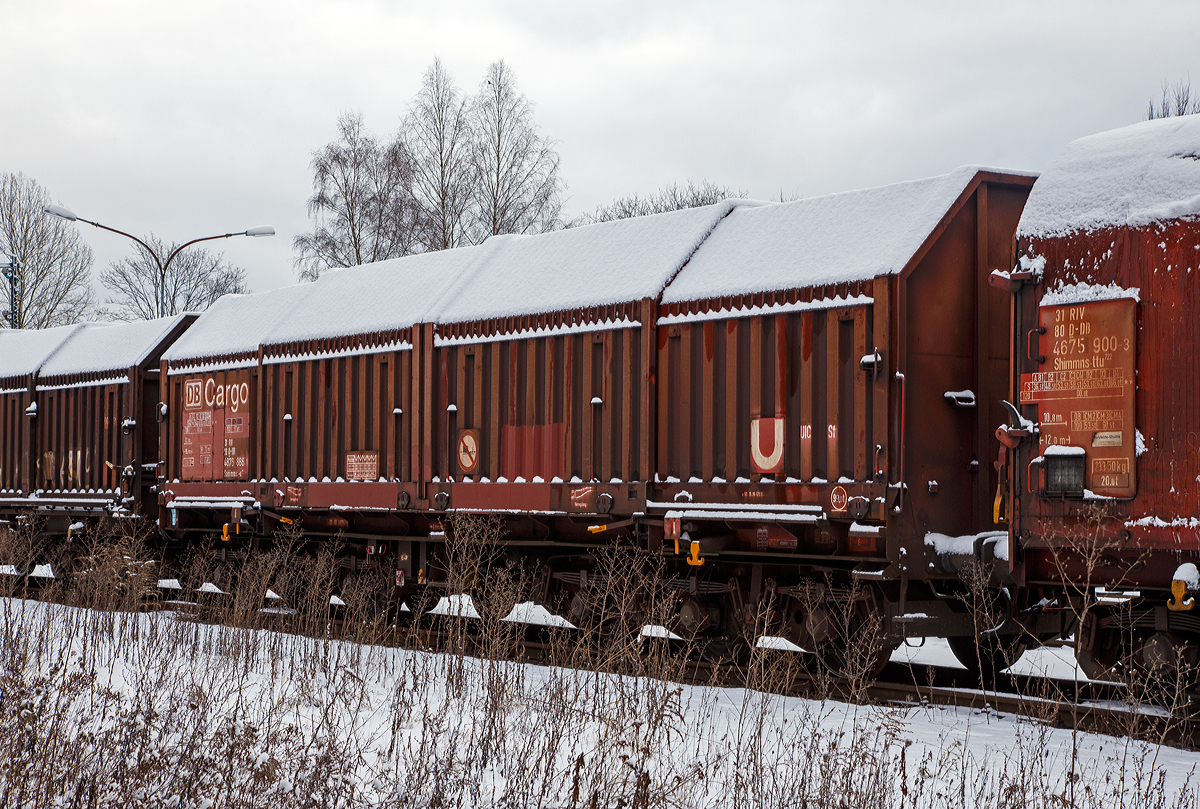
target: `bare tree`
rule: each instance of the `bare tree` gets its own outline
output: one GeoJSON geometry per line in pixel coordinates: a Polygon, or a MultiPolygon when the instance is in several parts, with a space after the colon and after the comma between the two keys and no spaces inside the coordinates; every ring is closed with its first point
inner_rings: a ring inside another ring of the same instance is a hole
{"type": "Polygon", "coordinates": [[[570,222],[567,226],[576,226],[649,215],[713,204],[730,197],[744,197],[747,192],[741,189],[734,191],[728,187],[703,180],[698,184],[689,181],[685,186],[673,183],[645,197],[633,194],[617,199],[612,204],[598,206],[593,212],[583,214],[570,222]]]}
{"type": "Polygon", "coordinates": [[[441,250],[473,243],[501,233],[534,233],[559,227],[564,188],[553,140],[543,137],[533,118],[534,104],[518,90],[514,71],[502,60],[489,65],[477,96],[465,97],[438,58],[424,74],[421,89],[411,102],[396,135],[385,142],[366,131],[360,112],[343,113],[338,122],[339,138],[313,154],[313,194],[307,204],[314,228],[294,238],[295,264],[301,280],[314,280],[329,267],[352,266],[420,252],[441,250]]]}
{"type": "Polygon", "coordinates": [[[246,282],[246,271],[224,260],[223,254],[214,254],[202,248],[191,248],[179,253],[168,265],[160,312],[160,265],[175,249],[176,245],[167,244],[151,234],[144,240],[157,257],[158,261],[143,247],[138,244],[133,255],[111,263],[100,275],[101,282],[113,295],[105,302],[113,307],[107,313],[119,320],[148,319],[191,311],[203,311],[224,294],[249,292],[246,282]]]}
{"type": "Polygon", "coordinates": [[[49,194],[34,180],[19,173],[1,173],[0,178],[0,254],[16,258],[18,265],[16,284],[2,283],[5,313],[13,311],[14,286],[16,291],[17,322],[4,321],[9,327],[38,329],[74,323],[88,316],[94,305],[94,294],[91,285],[92,250],[73,227],[63,220],[45,215],[44,207],[51,202],[49,194]]]}
{"type": "Polygon", "coordinates": [[[382,143],[365,131],[361,112],[345,112],[338,119],[339,138],[313,154],[313,194],[308,201],[308,212],[314,223],[313,231],[296,236],[292,244],[298,256],[295,261],[301,280],[315,280],[327,268],[352,266],[398,257],[420,251],[423,228],[421,210],[407,190],[412,177],[412,162],[400,137],[388,143],[382,143]]]}
{"type": "Polygon", "coordinates": [[[427,226],[424,243],[427,250],[447,249],[469,243],[468,233],[469,213],[476,184],[472,161],[472,130],[470,122],[470,105],[438,58],[434,63],[425,73],[422,86],[412,103],[403,125],[403,138],[413,161],[412,194],[423,212],[427,226]]]}
{"type": "Polygon", "coordinates": [[[495,234],[540,232],[555,228],[562,206],[563,183],[559,175],[559,158],[552,141],[541,136],[533,117],[533,103],[517,90],[515,72],[501,59],[489,66],[473,103],[474,141],[473,160],[476,179],[475,236],[478,241],[495,234]]]}
{"type": "Polygon", "coordinates": [[[1172,87],[1164,80],[1162,87],[1162,98],[1157,109],[1153,98],[1149,101],[1146,119],[1151,120],[1193,114],[1200,113],[1200,97],[1191,98],[1190,79],[1180,81],[1172,87]]]}

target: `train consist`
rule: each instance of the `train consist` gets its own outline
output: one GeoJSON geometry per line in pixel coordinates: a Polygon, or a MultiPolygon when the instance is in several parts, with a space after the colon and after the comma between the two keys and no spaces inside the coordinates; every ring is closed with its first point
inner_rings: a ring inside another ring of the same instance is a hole
{"type": "Polygon", "coordinates": [[[394,573],[398,595],[440,585],[447,516],[464,513],[496,515],[513,555],[539,573],[538,600],[568,620],[587,619],[599,549],[635,547],[661,560],[679,602],[673,630],[727,656],[751,641],[760,605],[773,605],[779,632],[805,648],[839,648],[855,630],[829,617],[830,604],[849,605],[855,622],[881,626],[880,662],[906,636],[945,635],[968,668],[995,665],[1030,644],[1076,634],[1079,659],[1092,675],[1133,660],[1158,668],[1197,655],[1200,534],[1200,398],[1189,324],[1200,276],[1200,116],[1150,122],[1074,142],[1042,177],[970,166],[930,179],[780,204],[741,201],[524,237],[496,236],[479,245],[330,272],[314,283],[221,300],[200,316],[119,326],[87,325],[38,334],[0,333],[0,507],[10,520],[36,512],[53,532],[115,510],[152,516],[169,542],[218,536],[217,551],[227,556],[268,543],[281,523],[300,524],[309,538],[338,537],[347,568],[382,567],[394,573]],[[1139,591],[1132,613],[1099,602],[1079,628],[1077,605],[1099,587],[1139,591]],[[968,569],[1002,610],[997,624],[980,627],[966,580],[968,569]]]}

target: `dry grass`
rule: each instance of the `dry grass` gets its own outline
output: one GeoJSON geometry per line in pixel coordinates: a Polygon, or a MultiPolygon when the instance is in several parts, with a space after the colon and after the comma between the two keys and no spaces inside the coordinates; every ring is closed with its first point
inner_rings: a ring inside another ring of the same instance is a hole
{"type": "MultiPolygon", "coordinates": [[[[988,755],[955,734],[915,739],[913,726],[932,727],[922,711],[780,697],[802,676],[799,656],[750,647],[744,662],[745,689],[680,685],[694,674],[698,639],[668,642],[640,637],[643,625],[671,625],[680,600],[651,561],[627,549],[598,554],[578,614],[580,630],[532,630],[502,619],[514,605],[546,594],[544,577],[506,557],[495,522],[459,517],[448,532],[444,565],[448,590],[471,593],[481,618],[453,617],[404,622],[429,609],[440,590],[402,614],[387,575],[368,571],[343,580],[331,548],[309,557],[298,534],[280,536],[273,549],[219,567],[203,548],[182,560],[179,573],[184,594],[213,581],[228,595],[203,596],[196,607],[152,612],[160,571],[135,523],[113,523],[83,538],[70,585],[60,582],[38,593],[39,603],[18,599],[11,579],[0,605],[0,807],[528,807],[669,807],[1196,806],[1196,790],[1171,778],[1155,747],[1110,739],[1111,748],[1084,762],[1041,722],[1016,723],[1004,751],[988,755]],[[291,614],[261,612],[268,588],[283,597],[291,614]],[[330,595],[345,601],[331,621],[330,595]]],[[[36,525],[0,534],[0,563],[22,564],[47,555],[36,525]]],[[[862,644],[875,643],[851,592],[831,601],[831,621],[862,644]]],[[[869,648],[852,648],[842,661],[852,682],[868,683],[869,648]]],[[[751,620],[750,636],[778,620],[770,601],[751,620]]]]}

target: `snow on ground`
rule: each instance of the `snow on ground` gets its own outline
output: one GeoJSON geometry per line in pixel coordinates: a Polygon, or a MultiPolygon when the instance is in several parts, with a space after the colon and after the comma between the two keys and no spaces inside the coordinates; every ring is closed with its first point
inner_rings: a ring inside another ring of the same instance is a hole
{"type": "MultiPolygon", "coordinates": [[[[198,624],[167,612],[145,614],[105,613],[1,599],[0,755],[37,805],[68,805],[78,784],[93,784],[98,805],[156,805],[174,807],[330,805],[349,806],[736,806],[1193,805],[1197,797],[1193,771],[1200,753],[1054,728],[1010,715],[935,707],[864,706],[777,696],[752,690],[679,685],[667,680],[504,662],[198,624]]],[[[939,658],[938,644],[926,643],[926,654],[939,658]]]]}
{"type": "Polygon", "coordinates": [[[912,665],[942,667],[958,669],[965,669],[954,656],[944,638],[928,637],[930,638],[911,638],[895,650],[890,658],[894,662],[912,665]]]}
{"type": "Polygon", "coordinates": [[[1081,682],[1092,682],[1077,666],[1072,649],[1065,647],[1042,647],[1026,651],[1008,671],[1013,674],[1045,677],[1061,680],[1077,680],[1081,682]]]}

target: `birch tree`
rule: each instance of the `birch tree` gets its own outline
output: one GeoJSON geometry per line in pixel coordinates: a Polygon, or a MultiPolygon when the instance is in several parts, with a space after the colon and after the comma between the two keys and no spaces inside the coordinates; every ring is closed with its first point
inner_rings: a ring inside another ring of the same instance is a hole
{"type": "Polygon", "coordinates": [[[472,153],[475,180],[474,237],[478,241],[490,235],[509,233],[537,233],[556,227],[562,206],[563,184],[559,175],[559,157],[551,140],[542,137],[533,115],[533,103],[517,89],[515,73],[501,59],[489,66],[472,106],[474,136],[472,153]]]}
{"type": "Polygon", "coordinates": [[[329,267],[347,267],[417,253],[451,248],[479,242],[494,234],[535,233],[559,227],[564,188],[554,141],[542,136],[534,118],[534,104],[518,90],[514,72],[502,59],[489,66],[476,96],[464,96],[441,61],[435,58],[401,120],[397,133],[386,141],[368,133],[359,112],[343,113],[338,122],[338,139],[312,154],[313,194],[307,205],[314,228],[294,238],[295,264],[301,280],[313,280],[329,267]]]}
{"type": "Polygon", "coordinates": [[[315,280],[327,268],[353,266],[402,256],[421,251],[425,228],[422,221],[422,212],[409,191],[412,175],[412,162],[401,138],[382,143],[365,130],[361,112],[345,112],[338,119],[339,138],[312,155],[313,194],[308,201],[308,212],[315,225],[313,231],[296,236],[293,241],[300,280],[315,280]]]}
{"type": "Polygon", "coordinates": [[[468,231],[476,179],[472,158],[473,148],[469,104],[440,60],[436,59],[424,75],[422,85],[404,120],[402,137],[412,160],[411,192],[415,201],[420,207],[425,224],[424,246],[428,250],[448,249],[470,243],[468,231]]]}
{"type": "Polygon", "coordinates": [[[94,307],[94,298],[91,283],[92,250],[69,222],[44,214],[44,207],[52,202],[48,193],[34,180],[20,173],[0,173],[0,256],[16,258],[18,265],[16,285],[0,277],[0,298],[5,316],[12,311],[14,285],[16,290],[18,321],[10,324],[7,317],[1,323],[9,327],[39,329],[73,323],[86,318],[94,307]]]}

